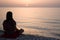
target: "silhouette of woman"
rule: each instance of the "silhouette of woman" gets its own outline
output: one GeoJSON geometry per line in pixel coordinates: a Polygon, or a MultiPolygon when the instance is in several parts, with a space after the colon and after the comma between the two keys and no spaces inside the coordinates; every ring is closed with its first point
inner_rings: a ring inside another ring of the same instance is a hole
{"type": "Polygon", "coordinates": [[[6,20],[4,20],[3,25],[4,32],[7,34],[13,34],[17,32],[18,33],[22,34],[24,31],[23,29],[18,30],[16,26],[16,23],[14,19],[13,20],[12,12],[9,11],[8,13],[7,11],[6,20]]]}

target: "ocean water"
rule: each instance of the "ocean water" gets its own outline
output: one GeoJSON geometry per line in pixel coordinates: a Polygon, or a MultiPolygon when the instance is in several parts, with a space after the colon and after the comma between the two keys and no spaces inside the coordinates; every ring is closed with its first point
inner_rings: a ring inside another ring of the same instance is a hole
{"type": "Polygon", "coordinates": [[[17,25],[16,25],[19,30],[21,28],[25,30],[24,33],[25,34],[37,35],[47,37],[60,38],[60,8],[39,8],[33,7],[35,8],[31,7],[25,7],[27,8],[23,7],[0,7],[0,30],[3,30],[3,25],[2,25],[4,20],[6,19],[6,14],[8,11],[12,11],[14,20],[16,21],[17,25]]]}

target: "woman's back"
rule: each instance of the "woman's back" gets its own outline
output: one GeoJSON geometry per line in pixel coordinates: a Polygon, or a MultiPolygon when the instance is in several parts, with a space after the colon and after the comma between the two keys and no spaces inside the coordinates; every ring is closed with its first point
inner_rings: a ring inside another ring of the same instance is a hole
{"type": "Polygon", "coordinates": [[[14,31],[16,28],[16,22],[13,20],[5,20],[3,23],[3,27],[5,31],[14,31]]]}
{"type": "Polygon", "coordinates": [[[17,28],[16,27],[16,23],[14,19],[13,20],[12,12],[7,12],[6,19],[3,23],[3,27],[4,31],[9,33],[10,31],[10,33],[15,31],[17,28]]]}
{"type": "Polygon", "coordinates": [[[10,34],[18,33],[19,34],[20,33],[21,34],[25,31],[22,29],[18,30],[16,26],[16,23],[12,16],[12,12],[7,12],[6,19],[7,20],[4,20],[3,24],[3,28],[5,33],[10,34]]]}

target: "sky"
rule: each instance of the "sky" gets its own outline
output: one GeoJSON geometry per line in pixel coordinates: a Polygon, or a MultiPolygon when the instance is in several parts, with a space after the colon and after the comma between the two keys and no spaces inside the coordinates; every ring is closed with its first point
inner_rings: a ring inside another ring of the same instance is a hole
{"type": "Polygon", "coordinates": [[[60,0],[0,0],[0,7],[60,7],[60,0]]]}

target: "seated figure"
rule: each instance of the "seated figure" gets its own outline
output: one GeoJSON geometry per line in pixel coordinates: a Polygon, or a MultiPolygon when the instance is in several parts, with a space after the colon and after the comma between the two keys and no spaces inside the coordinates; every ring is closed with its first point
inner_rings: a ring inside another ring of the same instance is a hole
{"type": "Polygon", "coordinates": [[[8,13],[7,11],[6,20],[4,20],[3,25],[3,29],[5,34],[12,34],[17,33],[21,34],[25,31],[22,29],[18,30],[16,26],[16,23],[14,19],[13,20],[12,12],[9,11],[8,13]]]}

